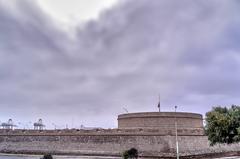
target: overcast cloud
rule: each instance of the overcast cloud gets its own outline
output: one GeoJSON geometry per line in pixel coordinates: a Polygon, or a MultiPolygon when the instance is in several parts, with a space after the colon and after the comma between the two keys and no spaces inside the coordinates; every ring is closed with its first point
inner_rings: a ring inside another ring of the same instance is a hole
{"type": "Polygon", "coordinates": [[[149,111],[157,111],[158,94],[161,93],[161,101],[162,111],[173,111],[174,105],[179,105],[179,111],[193,112],[203,114],[210,110],[212,106],[223,105],[239,104],[240,88],[239,84],[240,78],[240,2],[236,0],[213,0],[209,1],[197,0],[122,0],[115,6],[102,12],[99,19],[81,23],[70,32],[66,32],[58,23],[42,10],[38,4],[27,0],[0,0],[0,121],[5,121],[11,117],[16,123],[21,122],[25,123],[42,118],[49,128],[55,123],[62,127],[66,125],[78,127],[82,124],[86,126],[117,127],[117,114],[124,113],[123,106],[130,112],[149,111]]]}

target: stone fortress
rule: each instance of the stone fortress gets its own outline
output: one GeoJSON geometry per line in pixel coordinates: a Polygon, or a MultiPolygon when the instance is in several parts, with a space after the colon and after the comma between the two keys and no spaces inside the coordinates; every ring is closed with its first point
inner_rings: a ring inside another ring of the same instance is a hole
{"type": "Polygon", "coordinates": [[[75,129],[53,130],[21,130],[17,129],[15,130],[0,130],[0,152],[7,153],[29,153],[33,154],[38,153],[45,153],[49,152],[55,154],[87,155],[120,156],[123,151],[134,147],[134,148],[138,149],[140,156],[155,158],[162,157],[174,157],[176,153],[176,122],[177,124],[177,129],[180,155],[183,156],[200,155],[204,153],[208,153],[214,150],[209,147],[207,138],[204,134],[202,115],[193,113],[173,112],[147,112],[143,113],[134,113],[122,114],[118,116],[118,128],[114,129],[101,129],[87,130],[75,129]]]}
{"type": "Polygon", "coordinates": [[[118,116],[118,128],[121,129],[135,129],[137,130],[141,129],[150,130],[150,129],[154,130],[158,130],[160,134],[165,135],[174,135],[176,131],[175,128],[177,122],[177,128],[179,133],[183,135],[190,135],[188,136],[197,135],[204,135],[203,122],[203,120],[202,115],[198,114],[191,113],[169,112],[147,112],[145,113],[137,113],[123,114],[118,116]]]}

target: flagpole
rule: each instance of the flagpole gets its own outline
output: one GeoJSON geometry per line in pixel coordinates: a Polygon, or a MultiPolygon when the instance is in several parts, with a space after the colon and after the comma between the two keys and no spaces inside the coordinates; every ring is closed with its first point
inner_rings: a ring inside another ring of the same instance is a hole
{"type": "Polygon", "coordinates": [[[159,95],[159,106],[158,104],[159,111],[160,113],[160,93],[159,95]]]}

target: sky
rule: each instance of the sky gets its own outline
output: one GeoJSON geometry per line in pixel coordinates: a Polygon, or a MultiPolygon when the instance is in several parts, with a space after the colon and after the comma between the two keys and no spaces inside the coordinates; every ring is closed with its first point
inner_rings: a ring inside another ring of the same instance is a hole
{"type": "Polygon", "coordinates": [[[159,93],[161,97],[161,111],[173,111],[176,104],[179,112],[191,112],[204,114],[214,106],[229,106],[233,104],[239,104],[240,88],[239,84],[240,78],[240,2],[236,0],[212,0],[208,1],[198,0],[111,0],[54,0],[0,0],[0,121],[4,122],[11,118],[20,127],[31,127],[31,124],[41,118],[48,128],[52,128],[57,124],[57,128],[72,127],[78,128],[82,125],[92,127],[117,128],[117,115],[128,112],[135,112],[158,111],[157,106],[159,93]]]}

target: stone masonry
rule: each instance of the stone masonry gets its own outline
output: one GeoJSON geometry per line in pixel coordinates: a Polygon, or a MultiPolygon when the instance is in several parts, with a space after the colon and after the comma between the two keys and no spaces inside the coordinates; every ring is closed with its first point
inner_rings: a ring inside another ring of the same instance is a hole
{"type": "MultiPolygon", "coordinates": [[[[140,156],[157,157],[174,157],[176,153],[175,122],[177,120],[178,128],[178,133],[179,151],[181,156],[201,155],[209,153],[230,152],[229,146],[222,145],[215,147],[209,147],[207,136],[204,136],[204,132],[202,120],[202,115],[198,114],[190,113],[157,112],[156,112],[149,112],[145,113],[137,113],[123,114],[118,116],[118,129],[105,129],[83,130],[74,129],[68,130],[69,129],[61,130],[0,130],[0,152],[11,153],[44,153],[48,152],[56,154],[92,155],[99,155],[120,156],[122,152],[133,147],[139,150],[140,156]]],[[[240,145],[235,145],[231,147],[232,150],[239,149],[240,145]]]]}

